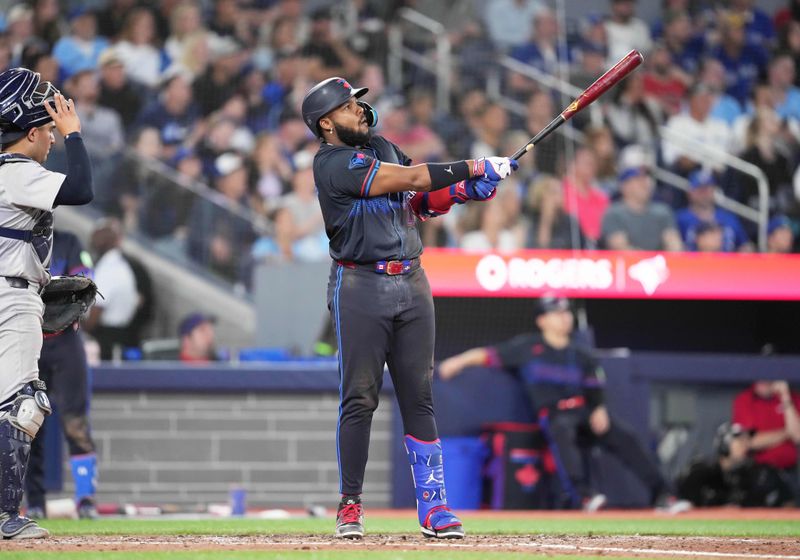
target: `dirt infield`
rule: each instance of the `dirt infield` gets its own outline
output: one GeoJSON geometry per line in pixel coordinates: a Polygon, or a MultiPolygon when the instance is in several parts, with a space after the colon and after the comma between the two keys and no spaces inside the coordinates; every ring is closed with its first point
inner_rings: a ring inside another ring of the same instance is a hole
{"type": "Polygon", "coordinates": [[[161,536],[157,537],[137,536],[101,536],[57,537],[40,541],[5,542],[3,546],[7,552],[25,550],[98,552],[121,551],[216,551],[349,550],[463,550],[505,552],[551,555],[592,555],[652,558],[724,558],[800,560],[800,544],[794,539],[753,539],[731,538],[640,536],[589,537],[561,536],[469,536],[463,541],[444,542],[427,540],[419,536],[391,535],[370,535],[362,541],[339,541],[329,537],[273,535],[258,536],[161,536]]]}

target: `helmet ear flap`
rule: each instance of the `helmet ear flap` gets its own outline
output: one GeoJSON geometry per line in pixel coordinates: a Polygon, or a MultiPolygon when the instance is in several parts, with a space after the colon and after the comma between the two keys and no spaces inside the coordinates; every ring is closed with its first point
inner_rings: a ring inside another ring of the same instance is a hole
{"type": "Polygon", "coordinates": [[[376,110],[370,105],[364,101],[357,101],[357,104],[364,110],[364,114],[367,124],[370,128],[374,128],[378,123],[378,114],[376,110]]]}

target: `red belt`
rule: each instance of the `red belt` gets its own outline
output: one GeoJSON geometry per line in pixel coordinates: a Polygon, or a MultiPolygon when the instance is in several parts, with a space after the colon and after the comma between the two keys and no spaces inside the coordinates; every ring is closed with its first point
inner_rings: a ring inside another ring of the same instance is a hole
{"type": "Polygon", "coordinates": [[[356,269],[356,268],[370,270],[378,274],[395,275],[402,275],[407,274],[419,268],[420,262],[418,257],[413,259],[399,260],[383,260],[372,263],[356,263],[349,261],[337,261],[338,264],[347,268],[356,269]]]}

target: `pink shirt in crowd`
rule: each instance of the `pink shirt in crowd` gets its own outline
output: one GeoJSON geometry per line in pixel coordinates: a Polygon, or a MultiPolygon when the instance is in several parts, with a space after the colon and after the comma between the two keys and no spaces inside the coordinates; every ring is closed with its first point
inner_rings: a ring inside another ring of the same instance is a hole
{"type": "Polygon", "coordinates": [[[578,221],[582,231],[586,237],[596,241],[600,237],[602,220],[604,214],[609,205],[608,195],[596,186],[591,186],[588,192],[583,193],[566,177],[563,182],[564,194],[564,205],[566,212],[574,216],[578,221]]]}

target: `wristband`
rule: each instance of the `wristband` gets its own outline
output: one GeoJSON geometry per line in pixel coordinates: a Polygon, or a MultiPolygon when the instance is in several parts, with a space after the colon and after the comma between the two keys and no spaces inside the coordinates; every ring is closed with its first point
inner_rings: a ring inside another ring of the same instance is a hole
{"type": "Polygon", "coordinates": [[[471,176],[469,166],[465,160],[447,163],[428,163],[427,165],[431,180],[431,191],[446,188],[455,183],[469,179],[471,176]]]}

